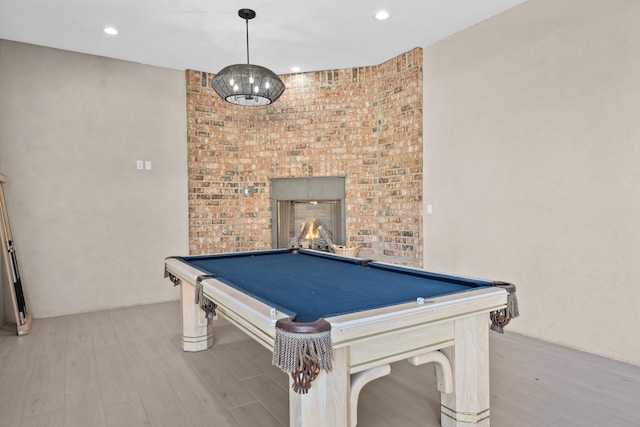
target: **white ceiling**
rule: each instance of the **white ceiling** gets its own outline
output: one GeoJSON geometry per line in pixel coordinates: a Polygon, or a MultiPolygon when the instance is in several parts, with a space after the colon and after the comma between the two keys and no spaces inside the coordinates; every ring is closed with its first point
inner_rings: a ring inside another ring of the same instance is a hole
{"type": "Polygon", "coordinates": [[[295,64],[304,72],[379,64],[415,47],[424,47],[525,1],[519,0],[225,0],[0,0],[0,39],[10,40],[115,58],[179,70],[190,69],[215,73],[227,65],[246,62],[245,21],[236,14],[240,8],[254,9],[258,16],[249,22],[250,62],[272,69],[277,74],[287,74],[295,64]],[[373,15],[380,9],[388,10],[392,16],[386,21],[377,21],[373,15]],[[118,36],[108,36],[101,31],[107,26],[114,26],[120,31],[118,36]]]}

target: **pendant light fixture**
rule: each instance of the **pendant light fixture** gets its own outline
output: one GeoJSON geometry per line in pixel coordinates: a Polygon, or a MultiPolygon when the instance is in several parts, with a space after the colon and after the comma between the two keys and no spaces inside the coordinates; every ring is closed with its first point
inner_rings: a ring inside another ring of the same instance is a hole
{"type": "Polygon", "coordinates": [[[240,9],[238,13],[239,17],[246,20],[247,64],[236,64],[225,67],[215,76],[211,83],[212,88],[225,100],[233,104],[247,106],[256,106],[267,105],[278,99],[284,91],[285,86],[278,76],[270,70],[264,67],[250,64],[249,59],[249,47],[248,24],[249,20],[255,18],[256,12],[250,9],[240,9]]]}

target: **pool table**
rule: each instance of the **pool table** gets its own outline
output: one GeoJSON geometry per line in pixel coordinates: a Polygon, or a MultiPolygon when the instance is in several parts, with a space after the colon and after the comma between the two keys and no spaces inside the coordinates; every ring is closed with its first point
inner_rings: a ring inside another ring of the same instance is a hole
{"type": "Polygon", "coordinates": [[[359,393],[367,383],[390,373],[390,363],[404,359],[415,365],[434,363],[438,388],[441,393],[441,426],[490,426],[489,385],[489,325],[499,331],[518,311],[513,309],[515,301],[515,286],[511,284],[451,276],[364,259],[339,256],[331,253],[299,249],[280,249],[200,256],[170,257],[165,260],[165,276],[181,288],[183,351],[204,351],[213,344],[212,317],[223,316],[272,352],[274,364],[289,374],[290,390],[289,406],[291,426],[355,426],[357,422],[357,405],[359,393]]]}

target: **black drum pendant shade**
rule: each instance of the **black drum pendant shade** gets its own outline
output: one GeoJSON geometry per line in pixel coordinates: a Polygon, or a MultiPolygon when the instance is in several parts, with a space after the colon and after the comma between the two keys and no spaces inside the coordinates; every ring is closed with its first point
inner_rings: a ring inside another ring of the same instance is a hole
{"type": "Polygon", "coordinates": [[[284,91],[285,87],[283,83],[277,75],[267,68],[249,63],[248,21],[256,16],[255,12],[250,9],[240,9],[237,14],[246,21],[247,47],[247,64],[236,64],[225,67],[215,76],[211,83],[212,88],[225,100],[233,104],[247,106],[256,106],[267,105],[278,99],[284,91]]]}

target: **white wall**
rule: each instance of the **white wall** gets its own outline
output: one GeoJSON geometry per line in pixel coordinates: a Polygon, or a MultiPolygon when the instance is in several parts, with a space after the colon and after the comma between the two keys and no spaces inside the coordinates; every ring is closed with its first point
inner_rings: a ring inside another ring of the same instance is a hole
{"type": "Polygon", "coordinates": [[[508,327],[513,331],[640,365],[640,328],[637,317],[640,307],[640,64],[640,2],[634,0],[532,0],[424,49],[425,204],[433,204],[433,214],[425,219],[425,268],[516,282],[522,315],[508,327]]]}
{"type": "Polygon", "coordinates": [[[163,276],[164,256],[183,254],[188,252],[185,80],[184,72],[0,40],[0,169],[8,178],[5,191],[28,307],[35,318],[177,299],[179,294],[163,276]],[[136,171],[136,160],[152,160],[152,171],[136,171]]]}

